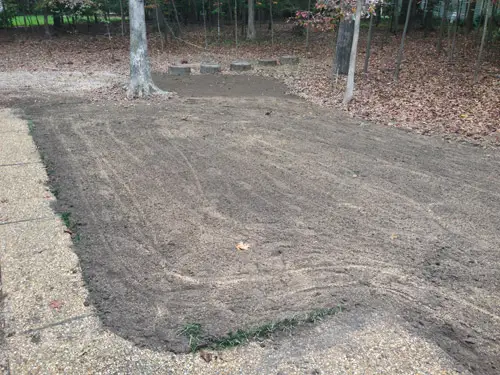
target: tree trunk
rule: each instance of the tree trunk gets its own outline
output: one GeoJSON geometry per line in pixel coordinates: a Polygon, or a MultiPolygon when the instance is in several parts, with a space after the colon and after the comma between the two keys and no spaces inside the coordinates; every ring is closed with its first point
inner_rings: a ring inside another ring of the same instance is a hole
{"type": "Polygon", "coordinates": [[[435,0],[428,0],[425,11],[424,16],[424,30],[426,36],[428,31],[432,31],[434,28],[433,24],[434,22],[433,13],[435,4],[435,0]]]}
{"type": "Polygon", "coordinates": [[[51,36],[50,28],[48,18],[48,10],[45,6],[44,11],[44,15],[43,13],[44,19],[44,24],[45,36],[50,38],[51,36]]]}
{"type": "Polygon", "coordinates": [[[171,2],[174,10],[175,20],[176,18],[177,31],[177,35],[180,36],[181,32],[181,30],[179,18],[177,10],[175,3],[175,0],[172,0],[171,2]]]}
{"type": "Polygon", "coordinates": [[[208,47],[207,29],[206,18],[205,0],[202,0],[202,7],[203,17],[204,33],[205,45],[205,49],[209,48],[208,47]]]}
{"type": "Polygon", "coordinates": [[[241,10],[241,36],[243,37],[245,34],[245,15],[244,2],[243,0],[240,8],[241,10]]]}
{"type": "Polygon", "coordinates": [[[153,83],[151,76],[147,47],[146,26],[144,4],[144,0],[129,0],[130,45],[130,80],[127,95],[129,98],[142,97],[147,97],[154,92],[158,90],[153,83]]]}
{"type": "Polygon", "coordinates": [[[340,24],[337,39],[334,65],[334,76],[340,74],[344,75],[348,74],[350,57],[352,45],[354,30],[354,21],[345,19],[340,24]]]}
{"type": "Polygon", "coordinates": [[[231,0],[228,0],[227,4],[228,8],[229,19],[229,23],[232,24],[233,22],[233,15],[232,11],[231,0]]]}
{"type": "Polygon", "coordinates": [[[250,40],[255,40],[256,36],[255,23],[255,15],[254,0],[248,0],[248,20],[247,35],[247,39],[250,40]]]}
{"type": "Polygon", "coordinates": [[[398,81],[399,77],[400,67],[402,59],[404,47],[404,43],[407,31],[411,13],[411,10],[412,0],[409,0],[405,24],[401,41],[401,44],[398,53],[394,76],[395,81],[398,81]]]}
{"type": "Polygon", "coordinates": [[[370,13],[370,18],[368,36],[366,51],[366,53],[364,65],[364,73],[367,74],[371,49],[372,34],[373,28],[373,21],[374,15],[370,13]]]}
{"type": "Polygon", "coordinates": [[[361,11],[363,0],[357,0],[356,12],[355,17],[355,23],[354,32],[351,51],[350,55],[350,59],[348,73],[347,84],[343,102],[344,105],[346,105],[352,100],[354,91],[354,79],[356,66],[357,44],[358,46],[359,33],[361,17],[361,11]]]}
{"type": "Polygon", "coordinates": [[[394,33],[397,33],[398,30],[399,18],[400,11],[399,2],[398,0],[394,0],[394,11],[393,15],[392,24],[393,29],[392,29],[394,33]]]}
{"type": "MultiPolygon", "coordinates": [[[[308,23],[306,26],[306,51],[310,50],[309,49],[309,40],[310,26],[308,23]]],[[[307,11],[309,16],[311,9],[311,0],[308,0],[308,6],[307,11]]],[[[308,19],[310,18],[308,15],[308,19]]]]}
{"type": "Polygon", "coordinates": [[[217,43],[219,47],[220,45],[220,19],[221,5],[220,0],[217,4],[217,43]]]}
{"type": "Polygon", "coordinates": [[[471,0],[470,7],[469,5],[468,11],[466,16],[465,25],[465,29],[467,33],[470,33],[472,31],[473,27],[473,22],[476,5],[477,4],[476,0],[471,0]]]}
{"type": "Polygon", "coordinates": [[[453,33],[452,46],[449,52],[449,53],[448,57],[450,62],[452,62],[455,54],[456,38],[457,35],[460,18],[462,7],[461,8],[462,3],[460,2],[459,1],[458,11],[457,9],[456,25],[453,29],[453,33]]]}
{"type": "Polygon", "coordinates": [[[273,16],[273,11],[272,6],[273,0],[269,0],[270,9],[269,7],[270,13],[270,25],[271,37],[272,47],[274,44],[274,33],[273,16]]]}
{"type": "MultiPolygon", "coordinates": [[[[162,51],[164,51],[165,37],[162,31],[160,24],[160,10],[161,6],[159,2],[157,2],[155,7],[156,19],[157,26],[158,32],[160,36],[161,41],[161,45],[162,51]]],[[[122,36],[124,35],[122,30],[122,36]]],[[[123,22],[123,17],[122,20],[123,22]]]]}
{"type": "Polygon", "coordinates": [[[439,37],[437,46],[437,50],[439,53],[442,49],[442,43],[447,20],[447,16],[448,8],[450,0],[445,0],[443,14],[441,20],[439,37]]]}
{"type": "Polygon", "coordinates": [[[238,15],[237,6],[238,0],[235,0],[234,12],[235,26],[235,44],[236,50],[238,47],[238,15]]]}
{"type": "Polygon", "coordinates": [[[125,34],[124,16],[123,7],[123,0],[119,0],[120,9],[121,25],[121,35],[124,36],[125,34]]]}
{"type": "Polygon", "coordinates": [[[482,55],[485,43],[487,32],[487,27],[491,9],[491,1],[489,0],[485,0],[488,1],[486,14],[482,36],[481,43],[478,55],[475,66],[474,81],[476,83],[478,82],[479,78],[479,74],[481,63],[482,55]]]}
{"type": "Polygon", "coordinates": [[[53,13],[53,25],[56,29],[61,27],[61,19],[62,19],[60,15],[55,15],[57,14],[53,13]]]}

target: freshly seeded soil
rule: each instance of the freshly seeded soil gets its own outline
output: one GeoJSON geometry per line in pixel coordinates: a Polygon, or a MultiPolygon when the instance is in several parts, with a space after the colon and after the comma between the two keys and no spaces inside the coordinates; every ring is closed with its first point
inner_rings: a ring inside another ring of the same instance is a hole
{"type": "Polygon", "coordinates": [[[285,95],[286,89],[273,80],[244,76],[155,77],[159,86],[180,93],[173,99],[119,103],[105,100],[93,101],[71,95],[18,99],[12,104],[35,123],[34,137],[48,167],[53,191],[57,194],[56,211],[71,213],[70,219],[76,233],[75,250],[79,256],[91,298],[107,327],[137,344],[159,350],[188,351],[190,339],[179,333],[187,323],[199,323],[203,330],[202,345],[208,338],[324,307],[344,306],[350,316],[378,311],[404,320],[415,332],[438,344],[459,364],[477,374],[497,374],[500,370],[500,155],[497,151],[404,132],[356,121],[285,95]],[[234,249],[240,240],[250,245],[246,251],[234,249]]]}

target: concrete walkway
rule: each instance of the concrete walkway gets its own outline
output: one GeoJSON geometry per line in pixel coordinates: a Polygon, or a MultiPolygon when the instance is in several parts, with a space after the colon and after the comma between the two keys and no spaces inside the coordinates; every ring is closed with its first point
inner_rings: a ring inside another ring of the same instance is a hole
{"type": "Polygon", "coordinates": [[[217,354],[217,359],[207,362],[198,355],[176,355],[164,352],[159,353],[137,347],[103,328],[92,306],[87,303],[87,294],[77,257],[72,250],[72,242],[62,222],[52,210],[50,203],[55,199],[47,189],[47,174],[29,132],[27,122],[19,119],[8,109],[0,109],[0,258],[2,294],[0,332],[4,338],[0,343],[0,369],[7,374],[376,374],[456,374],[457,365],[436,345],[413,335],[389,314],[383,315],[367,312],[367,316],[354,316],[344,313],[327,320],[315,328],[313,334],[303,331],[276,341],[268,340],[260,344],[255,343],[217,354]]]}

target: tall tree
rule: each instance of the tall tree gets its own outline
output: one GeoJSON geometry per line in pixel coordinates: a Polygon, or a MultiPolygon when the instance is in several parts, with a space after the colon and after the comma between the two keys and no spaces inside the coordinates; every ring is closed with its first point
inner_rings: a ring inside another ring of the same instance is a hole
{"type": "Polygon", "coordinates": [[[270,21],[269,25],[271,33],[271,44],[274,45],[274,32],[273,15],[273,10],[272,6],[273,4],[273,0],[269,0],[269,7],[270,17],[270,21]]]}
{"type": "Polygon", "coordinates": [[[369,60],[371,52],[371,45],[373,30],[373,19],[375,15],[372,13],[370,13],[369,29],[368,34],[367,44],[366,51],[364,66],[363,70],[365,74],[367,74],[369,62],[369,60]]]}
{"type": "Polygon", "coordinates": [[[477,1],[475,0],[471,0],[468,9],[465,22],[465,28],[468,33],[473,30],[473,22],[476,6],[477,1]]]}
{"type": "Polygon", "coordinates": [[[248,18],[247,39],[249,40],[253,40],[256,38],[255,19],[255,7],[254,5],[255,1],[253,0],[248,0],[248,18]]]}
{"type": "Polygon", "coordinates": [[[490,19],[490,14],[492,6],[492,4],[491,0],[485,0],[487,1],[487,5],[486,16],[484,22],[483,34],[482,35],[481,43],[478,55],[475,66],[474,78],[474,82],[477,83],[479,79],[479,74],[481,63],[482,55],[486,38],[488,22],[489,17],[490,19]]]}
{"type": "Polygon", "coordinates": [[[361,17],[361,12],[363,0],[357,0],[355,19],[355,23],[354,32],[351,51],[350,56],[349,68],[348,73],[347,84],[343,102],[344,105],[348,104],[352,100],[354,91],[354,79],[356,64],[357,47],[358,43],[361,17]]]}
{"type": "Polygon", "coordinates": [[[412,0],[409,0],[407,11],[406,19],[405,23],[402,37],[397,59],[396,64],[394,76],[395,81],[398,81],[401,63],[404,49],[404,44],[407,31],[411,13],[412,0]]]}
{"type": "Polygon", "coordinates": [[[147,45],[146,26],[145,17],[144,0],[129,0],[130,43],[130,80],[127,95],[129,98],[142,97],[147,97],[155,92],[160,91],[154,84],[151,76],[147,45]]]}
{"type": "Polygon", "coordinates": [[[336,47],[335,56],[335,60],[333,65],[334,71],[334,76],[340,74],[344,75],[348,74],[349,65],[352,45],[354,30],[354,22],[350,19],[345,19],[340,22],[338,31],[336,47]]]}

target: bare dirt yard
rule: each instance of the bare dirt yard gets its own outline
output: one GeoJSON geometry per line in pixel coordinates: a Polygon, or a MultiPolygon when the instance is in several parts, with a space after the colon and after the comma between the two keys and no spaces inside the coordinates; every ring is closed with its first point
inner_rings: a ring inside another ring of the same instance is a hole
{"type": "MultiPolygon", "coordinates": [[[[200,328],[197,345],[204,346],[239,329],[248,329],[321,309],[341,308],[346,317],[376,313],[391,315],[415,333],[440,346],[462,369],[477,374],[497,374],[500,370],[500,191],[500,155],[496,147],[482,147],[373,124],[287,94],[290,89],[275,79],[247,75],[194,76],[182,78],[155,74],[156,84],[179,95],[147,101],[121,100],[126,79],[122,68],[110,73],[90,73],[86,70],[59,72],[3,72],[0,106],[16,108],[19,114],[33,122],[33,136],[47,166],[57,210],[69,224],[92,302],[106,327],[137,344],[158,350],[188,351],[193,338],[183,333],[190,324],[200,328]],[[247,249],[235,249],[238,242],[249,244],[247,249]]],[[[314,337],[314,329],[306,325],[302,333],[314,337]]]]}

